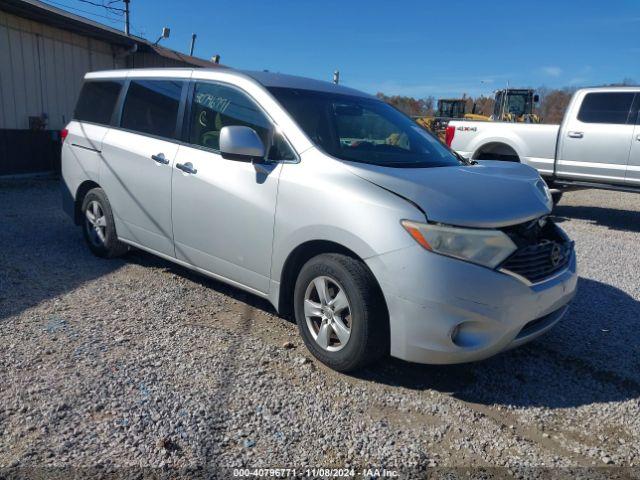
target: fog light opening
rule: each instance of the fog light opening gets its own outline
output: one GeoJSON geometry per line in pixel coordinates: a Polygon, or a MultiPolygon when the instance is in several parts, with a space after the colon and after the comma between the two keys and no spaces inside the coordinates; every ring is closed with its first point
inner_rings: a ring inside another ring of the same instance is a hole
{"type": "Polygon", "coordinates": [[[454,344],[457,344],[456,338],[458,337],[460,329],[461,324],[456,324],[451,331],[450,335],[451,339],[454,344]]]}
{"type": "Polygon", "coordinates": [[[475,321],[468,321],[456,325],[451,331],[451,340],[456,346],[464,348],[477,348],[485,345],[490,341],[491,335],[486,324],[475,321]]]}

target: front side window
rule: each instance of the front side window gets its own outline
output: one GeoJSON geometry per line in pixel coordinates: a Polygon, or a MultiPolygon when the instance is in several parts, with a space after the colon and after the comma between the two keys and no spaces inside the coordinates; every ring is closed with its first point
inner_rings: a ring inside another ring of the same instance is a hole
{"type": "Polygon", "coordinates": [[[246,126],[255,130],[262,140],[265,146],[269,145],[271,126],[269,121],[263,113],[251,99],[237,89],[223,85],[205,82],[197,82],[195,86],[191,112],[189,143],[218,151],[220,147],[219,142],[221,128],[227,126],[246,126]]]}
{"type": "Polygon", "coordinates": [[[461,165],[456,156],[434,137],[425,131],[409,118],[384,102],[372,98],[279,87],[271,87],[270,91],[290,114],[307,135],[314,143],[332,156],[345,160],[394,167],[432,167],[461,165]]]}
{"type": "Polygon", "coordinates": [[[183,81],[165,80],[131,80],[124,103],[121,122],[123,128],[146,134],[168,138],[175,138],[176,134],[177,119],[181,93],[183,85],[183,81]]]}
{"type": "Polygon", "coordinates": [[[628,120],[630,110],[635,94],[632,92],[609,92],[605,93],[588,93],[584,98],[578,114],[578,120],[587,123],[622,124],[626,124],[628,120]]]}
{"type": "Polygon", "coordinates": [[[271,145],[268,152],[267,159],[273,161],[295,161],[297,158],[292,148],[281,133],[275,133],[273,137],[271,145]]]}
{"type": "Polygon", "coordinates": [[[115,80],[103,81],[95,81],[91,80],[84,83],[80,93],[74,114],[74,119],[78,120],[106,125],[110,124],[112,115],[123,85],[122,81],[115,80]]]}

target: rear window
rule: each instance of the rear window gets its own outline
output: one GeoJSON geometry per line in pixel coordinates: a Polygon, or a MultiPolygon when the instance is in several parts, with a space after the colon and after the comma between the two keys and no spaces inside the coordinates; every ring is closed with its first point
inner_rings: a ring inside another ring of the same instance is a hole
{"type": "Polygon", "coordinates": [[[163,80],[132,80],[127,91],[122,113],[121,126],[127,129],[142,133],[169,138],[174,138],[176,134],[177,117],[183,83],[182,81],[163,80]]]}
{"type": "Polygon", "coordinates": [[[631,92],[612,92],[610,93],[590,93],[585,96],[578,115],[578,120],[587,123],[626,124],[629,116],[635,93],[631,92]]]}
{"type": "Polygon", "coordinates": [[[111,118],[122,87],[124,82],[113,80],[107,81],[89,81],[85,82],[81,90],[74,114],[76,120],[108,125],[110,124],[111,118]]]}

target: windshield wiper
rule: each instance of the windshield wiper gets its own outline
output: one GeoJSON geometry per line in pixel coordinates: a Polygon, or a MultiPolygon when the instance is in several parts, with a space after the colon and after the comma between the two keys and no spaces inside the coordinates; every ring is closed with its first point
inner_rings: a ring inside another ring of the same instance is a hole
{"type": "Polygon", "coordinates": [[[471,166],[472,165],[476,165],[478,162],[472,159],[468,159],[464,157],[455,151],[453,150],[450,151],[463,163],[463,164],[471,166]]]}

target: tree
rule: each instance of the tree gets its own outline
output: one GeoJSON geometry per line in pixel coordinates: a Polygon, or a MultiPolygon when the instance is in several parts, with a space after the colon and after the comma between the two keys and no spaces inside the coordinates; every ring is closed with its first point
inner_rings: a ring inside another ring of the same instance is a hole
{"type": "Polygon", "coordinates": [[[426,97],[421,100],[423,109],[423,111],[422,115],[427,116],[432,116],[435,114],[435,110],[436,102],[435,97],[431,96],[427,96],[429,97],[426,97]]]}
{"type": "Polygon", "coordinates": [[[539,110],[544,123],[559,124],[562,120],[567,107],[573,93],[572,89],[567,88],[560,90],[553,90],[545,91],[543,96],[541,98],[539,110]]]}
{"type": "Polygon", "coordinates": [[[494,109],[495,101],[493,97],[487,97],[483,95],[475,99],[475,113],[481,115],[487,116],[487,117],[492,115],[494,109]]]}
{"type": "Polygon", "coordinates": [[[428,97],[424,99],[418,99],[407,96],[388,96],[381,92],[377,92],[376,97],[395,107],[411,117],[420,116],[424,116],[429,114],[429,111],[433,112],[433,105],[436,100],[432,97],[428,97]]]}

